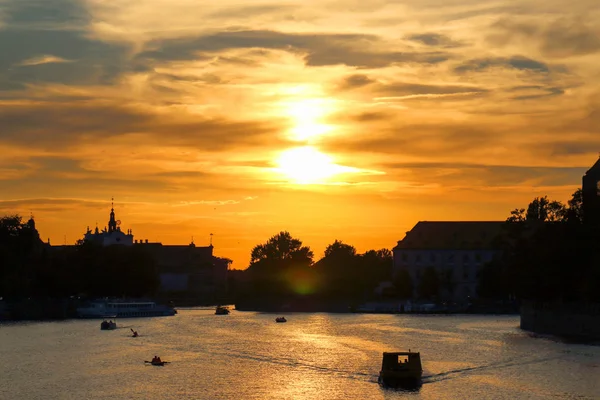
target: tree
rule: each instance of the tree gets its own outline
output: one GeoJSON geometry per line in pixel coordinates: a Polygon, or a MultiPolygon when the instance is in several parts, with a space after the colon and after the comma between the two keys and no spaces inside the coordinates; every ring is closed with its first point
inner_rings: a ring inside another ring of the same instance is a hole
{"type": "Polygon", "coordinates": [[[581,188],[578,188],[573,194],[571,200],[568,201],[568,209],[566,215],[568,221],[573,222],[579,222],[579,223],[583,222],[584,217],[583,212],[583,192],[581,188]]]}
{"type": "Polygon", "coordinates": [[[288,231],[283,231],[278,234],[271,237],[263,244],[256,245],[251,252],[251,256],[250,267],[266,262],[291,262],[300,264],[311,265],[313,258],[313,253],[308,246],[303,246],[301,241],[292,237],[288,231]]]}
{"type": "Polygon", "coordinates": [[[350,245],[346,244],[339,240],[335,240],[332,244],[328,245],[324,253],[324,258],[332,258],[336,257],[343,258],[348,258],[356,256],[356,251],[355,247],[350,245]]]}
{"type": "Polygon", "coordinates": [[[515,209],[510,212],[511,216],[507,218],[506,222],[525,222],[526,220],[525,214],[525,210],[526,209],[523,208],[519,209],[515,209]]]}
{"type": "Polygon", "coordinates": [[[302,241],[292,237],[289,232],[283,231],[268,239],[265,243],[257,245],[252,249],[250,266],[248,267],[255,294],[259,296],[286,296],[296,293],[306,294],[316,291],[316,285],[313,273],[310,269],[313,259],[313,253],[308,246],[303,246],[302,241]]]}

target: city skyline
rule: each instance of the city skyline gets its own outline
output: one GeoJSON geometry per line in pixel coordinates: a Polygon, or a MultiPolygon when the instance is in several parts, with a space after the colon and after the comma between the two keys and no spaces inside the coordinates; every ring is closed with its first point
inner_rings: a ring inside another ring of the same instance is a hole
{"type": "Polygon", "coordinates": [[[0,46],[4,49],[0,65],[0,215],[18,212],[26,219],[32,211],[41,236],[56,245],[81,239],[87,226],[106,226],[112,196],[117,216],[136,238],[165,243],[208,245],[212,233],[216,255],[233,259],[233,269],[246,268],[252,247],[285,229],[313,249],[317,260],[327,245],[338,239],[357,247],[357,251],[392,247],[420,220],[504,220],[512,209],[525,206],[533,197],[544,196],[565,202],[581,184],[581,176],[597,160],[600,149],[600,83],[596,66],[600,59],[600,3],[583,0],[565,6],[559,0],[496,1],[484,4],[473,0],[371,1],[264,1],[250,6],[231,0],[201,6],[190,0],[123,1],[70,0],[0,1],[0,46]]]}

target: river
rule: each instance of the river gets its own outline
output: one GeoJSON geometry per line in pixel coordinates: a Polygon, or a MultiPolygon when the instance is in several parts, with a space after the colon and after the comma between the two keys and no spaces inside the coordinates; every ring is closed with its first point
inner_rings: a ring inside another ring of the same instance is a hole
{"type": "Polygon", "coordinates": [[[230,315],[216,316],[212,310],[183,309],[175,317],[120,319],[117,331],[100,331],[98,320],[72,320],[60,322],[4,323],[0,327],[0,399],[11,399],[312,399],[325,400],[342,399],[600,399],[600,347],[565,343],[543,338],[535,338],[518,329],[518,316],[439,316],[303,313],[287,314],[288,323],[275,323],[273,314],[233,311],[230,315]],[[382,352],[406,350],[421,351],[424,373],[424,385],[418,391],[407,392],[384,389],[377,384],[382,352]],[[154,367],[144,363],[156,355],[171,363],[163,367],[154,367]],[[132,339],[130,328],[136,329],[141,336],[132,339]]]}

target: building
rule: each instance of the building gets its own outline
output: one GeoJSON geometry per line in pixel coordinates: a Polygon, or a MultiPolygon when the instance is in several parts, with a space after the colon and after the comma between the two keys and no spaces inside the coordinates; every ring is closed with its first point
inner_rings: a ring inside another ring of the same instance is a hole
{"type": "Polygon", "coordinates": [[[492,260],[499,250],[496,240],[500,235],[505,222],[501,221],[475,221],[465,222],[419,221],[393,249],[394,271],[395,276],[402,270],[408,271],[413,283],[415,297],[419,297],[419,287],[426,269],[433,267],[437,273],[440,284],[440,299],[462,302],[477,296],[477,287],[479,272],[483,265],[492,260]]]}
{"type": "Polygon", "coordinates": [[[165,245],[159,242],[149,242],[148,239],[142,240],[135,240],[131,229],[126,230],[126,233],[121,230],[121,222],[115,218],[114,204],[112,204],[107,228],[99,231],[97,227],[93,233],[88,227],[83,239],[83,243],[91,243],[102,246],[112,246],[116,245],[140,247],[147,251],[155,259],[160,279],[160,294],[166,297],[173,297],[184,300],[193,299],[208,302],[226,295],[227,272],[231,261],[213,255],[214,246],[197,246],[192,242],[186,245],[165,245]]]}
{"type": "Polygon", "coordinates": [[[585,174],[582,179],[583,213],[584,221],[592,225],[600,226],[600,157],[596,162],[585,174]]]}
{"type": "Polygon", "coordinates": [[[133,235],[131,230],[127,230],[127,233],[123,233],[120,227],[121,221],[115,219],[114,207],[114,203],[111,203],[111,210],[107,229],[106,227],[100,232],[97,225],[93,233],[88,226],[86,233],[84,235],[84,242],[90,242],[104,246],[115,245],[124,245],[129,246],[133,245],[133,235]]]}

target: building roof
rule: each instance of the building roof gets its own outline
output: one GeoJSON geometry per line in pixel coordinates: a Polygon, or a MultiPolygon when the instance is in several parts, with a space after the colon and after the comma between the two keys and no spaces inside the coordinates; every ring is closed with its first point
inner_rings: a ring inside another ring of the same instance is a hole
{"type": "Polygon", "coordinates": [[[595,164],[586,172],[586,175],[590,174],[599,174],[600,176],[600,157],[599,157],[595,164]]]}
{"type": "Polygon", "coordinates": [[[493,249],[497,247],[495,243],[505,225],[505,221],[419,221],[406,235],[398,244],[394,249],[418,249],[441,250],[449,250],[464,249],[468,250],[481,249],[493,249]]]}

